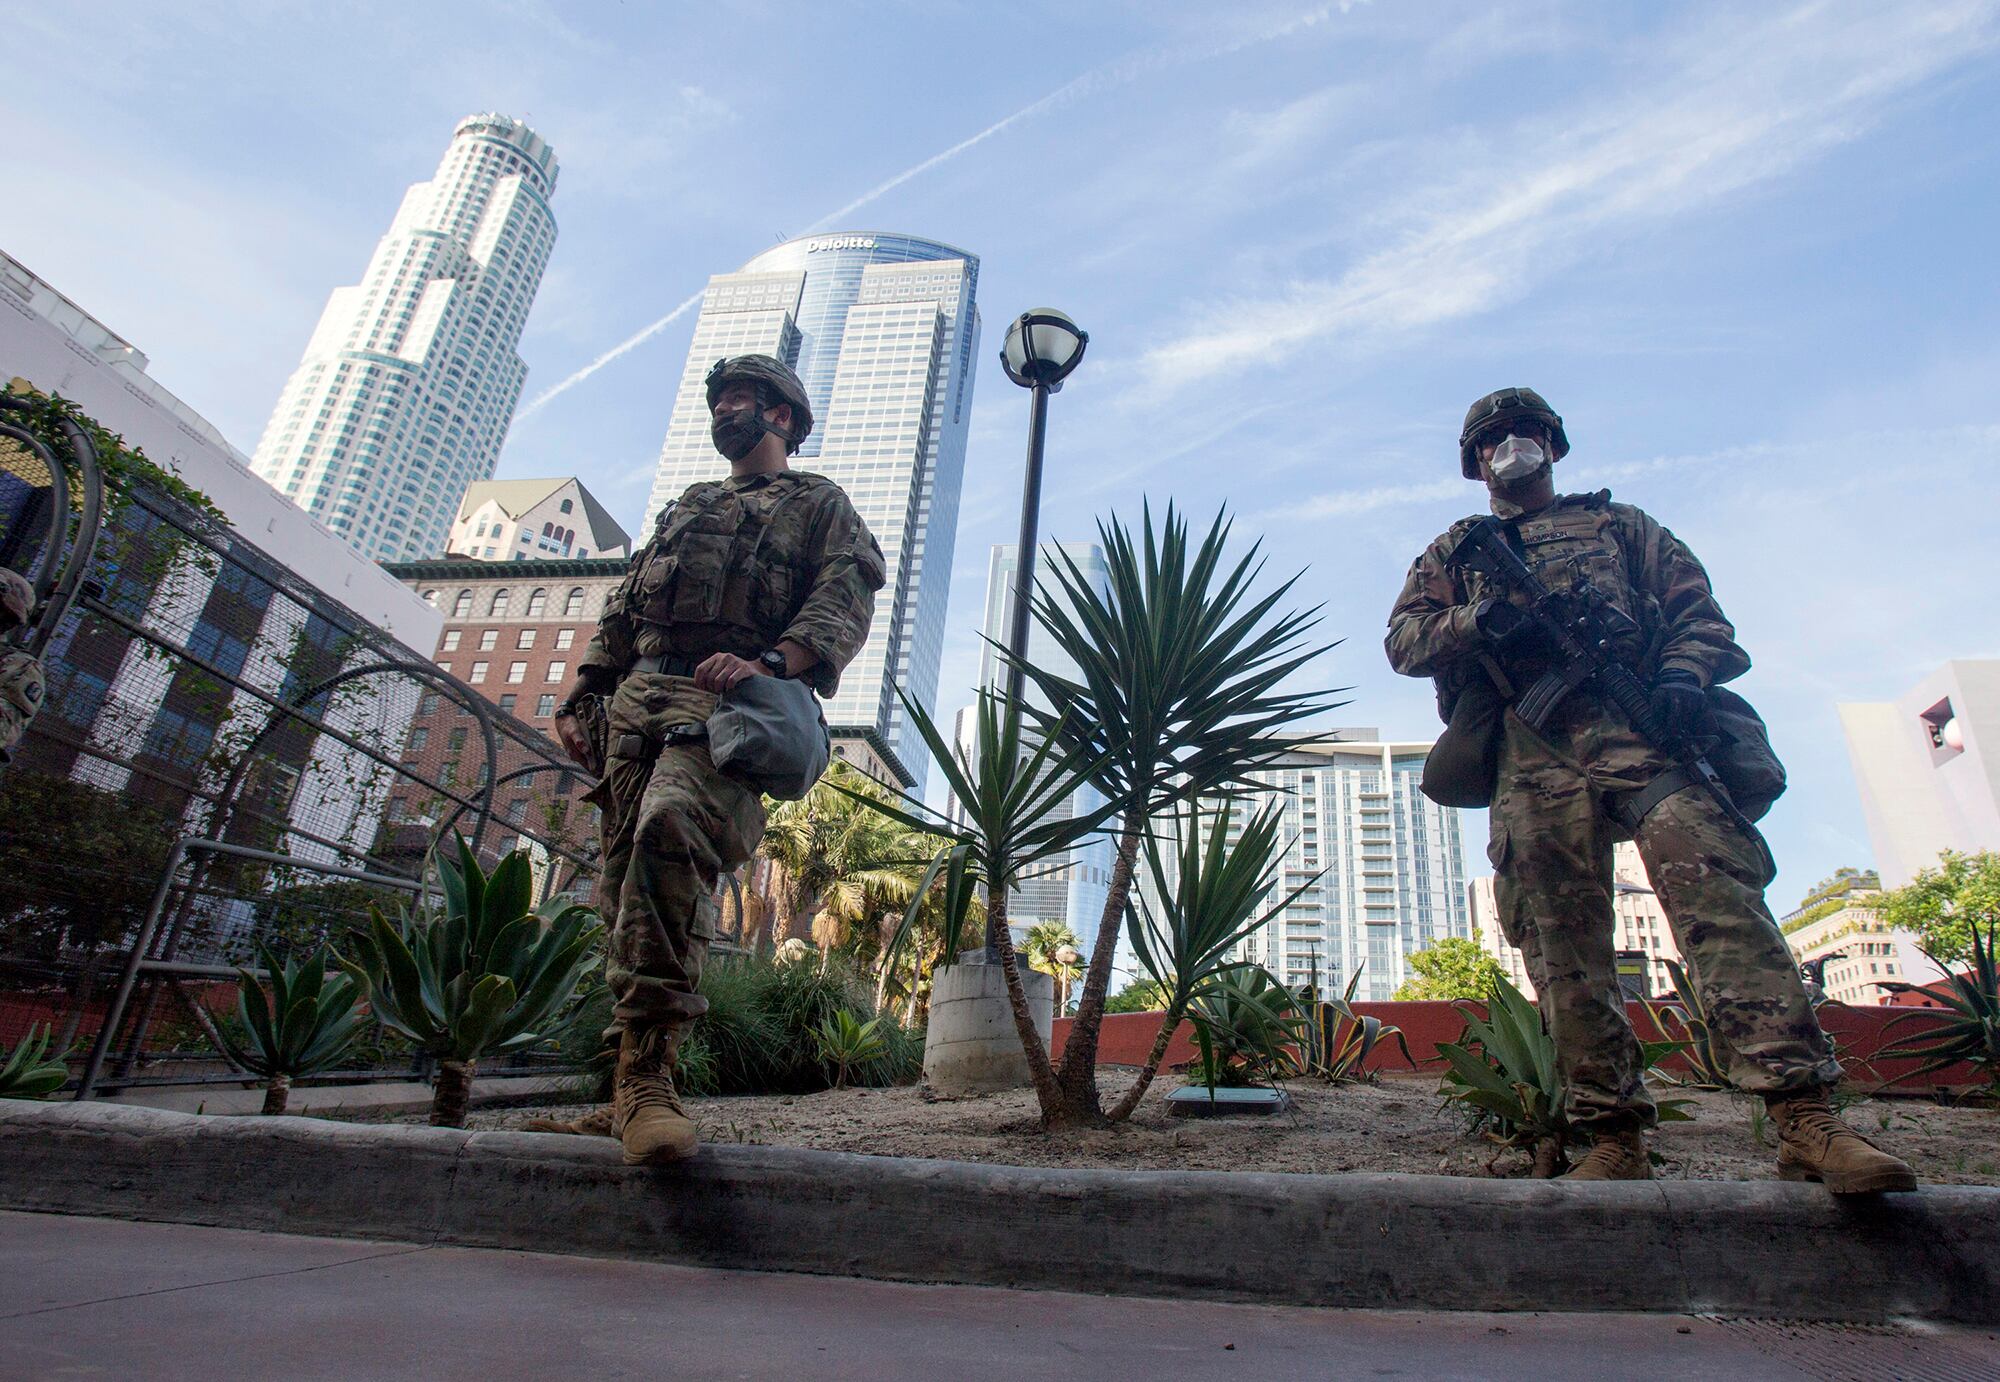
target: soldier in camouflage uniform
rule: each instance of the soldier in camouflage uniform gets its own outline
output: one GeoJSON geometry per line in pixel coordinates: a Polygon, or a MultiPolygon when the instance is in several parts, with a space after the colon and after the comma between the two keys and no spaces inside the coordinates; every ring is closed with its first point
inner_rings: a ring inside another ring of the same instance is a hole
{"type": "Polygon", "coordinates": [[[674,1052],[708,1003],[695,991],[718,914],[712,897],[720,876],[750,860],[765,827],[759,792],[716,770],[704,739],[686,732],[703,724],[722,694],[748,676],[800,677],[825,698],[866,639],[886,569],[879,546],[841,487],[824,477],[790,469],[788,459],[813,428],[810,405],[795,372],[771,356],[747,355],[718,361],[706,379],[713,440],[731,467],[726,479],[697,483],[659,514],[653,534],[610,599],[555,723],[571,755],[602,776],[603,843],[598,902],[611,927],[607,968],[619,1053],[611,1108],[570,1123],[537,1122],[536,1129],[618,1135],[629,1163],[672,1160],[692,1154],[698,1141],[671,1082],[674,1052]],[[579,697],[604,697],[601,746],[579,724],[579,697]]]}
{"type": "MultiPolygon", "coordinates": [[[[37,659],[23,649],[0,641],[0,767],[9,763],[41,705],[44,692],[43,672],[37,659]]],[[[16,572],[0,566],[0,640],[8,639],[28,624],[35,602],[32,585],[16,572]]]]}
{"type": "MultiPolygon", "coordinates": [[[[1786,1178],[1822,1180],[1836,1193],[1914,1189],[1911,1168],[1869,1144],[1834,1117],[1824,1095],[1841,1073],[1800,981],[1798,968],[1762,898],[1771,876],[1766,852],[1700,786],[1648,793],[1676,765],[1631,728],[1620,710],[1585,687],[1561,701],[1538,733],[1510,709],[1502,717],[1489,846],[1501,928],[1523,954],[1569,1090],[1568,1114],[1594,1141],[1571,1179],[1645,1179],[1652,1174],[1642,1132],[1656,1119],[1614,967],[1612,854],[1615,841],[1634,839],[1728,1057],[1731,1082],[1766,1097],[1780,1132],[1779,1170],[1786,1178]]],[[[1750,666],[1693,553],[1647,513],[1599,493],[1557,496],[1550,466],[1570,449],[1561,418],[1533,390],[1509,388],[1481,399],[1469,410],[1460,439],[1462,473],[1487,483],[1492,511],[1544,586],[1565,591],[1578,576],[1633,621],[1621,658],[1651,690],[1652,710],[1674,732],[1701,732],[1707,688],[1738,676],[1750,666]]],[[[1436,540],[1413,564],[1390,616],[1386,648],[1396,672],[1439,679],[1443,700],[1481,676],[1509,699],[1552,665],[1524,612],[1477,573],[1449,570],[1444,559],[1476,519],[1465,519],[1436,540]]]]}

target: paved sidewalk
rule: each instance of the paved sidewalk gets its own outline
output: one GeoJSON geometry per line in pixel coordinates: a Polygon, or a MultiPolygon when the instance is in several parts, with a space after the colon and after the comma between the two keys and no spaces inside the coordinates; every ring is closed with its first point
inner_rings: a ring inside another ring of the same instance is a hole
{"type": "Polygon", "coordinates": [[[826,1277],[710,1271],[643,1263],[0,1212],[0,1379],[70,1376],[357,1378],[811,1378],[815,1381],[982,1378],[1278,1379],[1356,1377],[1596,1379],[1975,1378],[2000,1375],[2000,1332],[1949,1328],[1848,1330],[1671,1316],[1458,1314],[1340,1311],[881,1283],[826,1277]]]}

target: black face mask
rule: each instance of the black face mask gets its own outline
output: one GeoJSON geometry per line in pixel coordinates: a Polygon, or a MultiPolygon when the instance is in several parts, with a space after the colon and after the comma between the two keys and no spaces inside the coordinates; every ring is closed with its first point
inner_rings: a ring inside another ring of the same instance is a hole
{"type": "Polygon", "coordinates": [[[732,463],[742,460],[758,445],[769,428],[757,411],[752,408],[724,414],[712,419],[711,436],[717,451],[732,463]]]}

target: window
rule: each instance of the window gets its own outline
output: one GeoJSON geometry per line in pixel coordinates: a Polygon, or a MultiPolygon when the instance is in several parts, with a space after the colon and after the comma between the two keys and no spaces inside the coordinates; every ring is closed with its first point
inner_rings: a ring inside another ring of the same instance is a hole
{"type": "Polygon", "coordinates": [[[515,661],[510,663],[507,675],[507,683],[512,684],[518,684],[524,682],[527,663],[524,661],[515,661]]]}
{"type": "Polygon", "coordinates": [[[449,753],[460,753],[465,747],[468,731],[464,726],[453,728],[449,733],[447,745],[449,753]]]}
{"type": "Polygon", "coordinates": [[[452,611],[452,618],[463,618],[469,614],[473,596],[471,591],[467,589],[459,592],[455,599],[452,611]]]}
{"type": "Polygon", "coordinates": [[[510,591],[504,589],[497,591],[493,595],[489,613],[492,618],[504,617],[508,612],[510,600],[510,591]]]}
{"type": "Polygon", "coordinates": [[[504,810],[503,817],[509,823],[517,825],[523,824],[528,803],[525,799],[515,799],[509,803],[504,810]]]}
{"type": "Polygon", "coordinates": [[[585,596],[583,588],[579,587],[571,590],[566,598],[563,614],[564,618],[575,618],[582,614],[585,596]]]}
{"type": "Polygon", "coordinates": [[[422,598],[427,604],[436,607],[440,593],[435,589],[424,591],[422,598]]]}
{"type": "Polygon", "coordinates": [[[439,693],[435,691],[426,691],[421,694],[417,711],[418,716],[427,716],[435,713],[439,706],[439,693]]]}
{"type": "Polygon", "coordinates": [[[458,630],[448,630],[443,635],[440,651],[448,652],[458,650],[462,633],[458,630]]]}
{"type": "Polygon", "coordinates": [[[557,631],[554,643],[555,650],[565,650],[572,647],[575,629],[566,628],[557,631]]]}
{"type": "Polygon", "coordinates": [[[535,713],[537,718],[547,718],[551,716],[555,706],[555,697],[553,693],[544,693],[539,696],[535,713]]]}
{"type": "Polygon", "coordinates": [[[517,696],[513,693],[506,693],[499,696],[498,707],[504,713],[513,715],[517,702],[517,696]]]}
{"type": "Polygon", "coordinates": [[[537,630],[531,629],[523,629],[518,632],[516,650],[523,650],[530,649],[535,645],[537,630]]]}
{"type": "Polygon", "coordinates": [[[545,682],[556,683],[565,680],[567,664],[564,660],[553,660],[548,665],[545,675],[545,682]]]}
{"type": "Polygon", "coordinates": [[[546,604],[547,592],[545,588],[536,588],[530,594],[526,610],[526,617],[530,619],[538,619],[543,617],[546,604]]]}
{"type": "Polygon", "coordinates": [[[490,629],[481,632],[479,637],[478,650],[483,651],[489,651],[494,650],[497,644],[498,631],[490,629]]]}
{"type": "Polygon", "coordinates": [[[566,498],[560,503],[560,511],[565,514],[570,514],[573,510],[573,501],[566,498]]]}
{"type": "Polygon", "coordinates": [[[543,526],[541,536],[548,537],[552,536],[555,530],[552,522],[545,522],[543,526]]]}
{"type": "Polygon", "coordinates": [[[473,661],[468,681],[475,684],[482,683],[487,679],[488,663],[482,660],[473,661]]]}

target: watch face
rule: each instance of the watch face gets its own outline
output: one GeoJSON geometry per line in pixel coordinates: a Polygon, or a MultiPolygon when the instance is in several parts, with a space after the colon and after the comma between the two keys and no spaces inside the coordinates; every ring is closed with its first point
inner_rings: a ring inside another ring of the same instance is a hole
{"type": "Polygon", "coordinates": [[[775,649],[762,654],[759,660],[764,666],[776,676],[783,677],[786,672],[786,660],[783,654],[775,649]]]}

